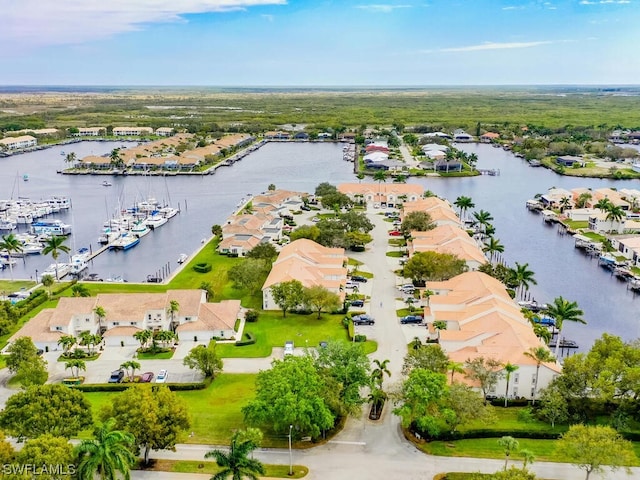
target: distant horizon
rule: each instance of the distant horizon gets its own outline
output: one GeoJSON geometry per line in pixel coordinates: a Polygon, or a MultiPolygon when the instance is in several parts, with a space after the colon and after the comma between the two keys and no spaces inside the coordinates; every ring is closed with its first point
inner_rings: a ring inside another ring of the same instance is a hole
{"type": "Polygon", "coordinates": [[[0,62],[8,67],[0,70],[0,85],[131,86],[220,86],[224,88],[293,88],[359,86],[363,88],[433,86],[454,87],[513,86],[635,85],[640,77],[640,64],[636,59],[635,46],[640,44],[640,0],[485,0],[472,2],[457,0],[339,0],[191,0],[115,2],[96,0],[60,0],[51,3],[40,0],[3,1],[0,23],[0,42],[11,47],[0,50],[0,62]]]}

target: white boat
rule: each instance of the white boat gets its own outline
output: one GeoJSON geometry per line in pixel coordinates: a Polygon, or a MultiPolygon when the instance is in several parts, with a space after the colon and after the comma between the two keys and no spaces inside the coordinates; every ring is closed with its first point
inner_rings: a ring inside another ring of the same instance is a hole
{"type": "Polygon", "coordinates": [[[66,276],[70,271],[70,264],[64,263],[59,263],[56,268],[56,264],[52,264],[43,271],[41,275],[49,275],[56,279],[60,279],[66,276]]]}
{"type": "Polygon", "coordinates": [[[108,227],[104,228],[102,232],[98,238],[98,243],[103,244],[108,244],[114,241],[119,238],[122,232],[119,228],[113,228],[108,227]]]}
{"type": "Polygon", "coordinates": [[[148,217],[144,220],[144,224],[151,229],[159,228],[161,226],[167,223],[168,219],[156,212],[148,217]]]}
{"type": "Polygon", "coordinates": [[[70,268],[70,273],[76,275],[85,270],[88,269],[88,264],[86,260],[84,259],[73,259],[72,257],[72,262],[70,268]]]}
{"type": "Polygon", "coordinates": [[[30,213],[21,212],[16,215],[16,223],[19,224],[30,224],[33,222],[33,218],[31,214],[32,213],[30,213]]]}
{"type": "Polygon", "coordinates": [[[138,222],[130,229],[130,233],[131,233],[139,238],[140,238],[146,235],[151,231],[149,227],[142,222],[138,222]]]}
{"type": "Polygon", "coordinates": [[[13,257],[13,253],[11,257],[8,257],[8,253],[7,255],[5,250],[3,253],[4,256],[0,256],[0,263],[4,266],[10,266],[8,265],[14,266],[18,263],[17,262],[13,257]]]}
{"type": "Polygon", "coordinates": [[[40,254],[42,251],[44,247],[41,243],[31,242],[25,244],[24,243],[22,252],[27,255],[40,254]]]}
{"type": "Polygon", "coordinates": [[[112,186],[112,183],[108,182],[110,181],[104,180],[101,185],[104,186],[112,186]]]}
{"type": "Polygon", "coordinates": [[[122,276],[116,275],[105,279],[106,282],[121,283],[125,283],[126,281],[122,276]]]}
{"type": "Polygon", "coordinates": [[[52,207],[57,208],[61,210],[65,210],[71,208],[71,202],[69,198],[62,196],[54,196],[47,200],[47,201],[52,207]]]}
{"type": "Polygon", "coordinates": [[[121,234],[119,238],[115,240],[110,244],[109,249],[114,250],[127,250],[137,245],[140,241],[140,239],[134,235],[129,233],[130,232],[126,232],[121,234]]]}
{"type": "Polygon", "coordinates": [[[164,217],[168,219],[172,218],[173,217],[179,213],[179,210],[175,208],[169,207],[162,207],[164,208],[159,209],[159,213],[164,217]]]}
{"type": "Polygon", "coordinates": [[[16,228],[16,222],[13,221],[8,219],[0,219],[0,231],[8,231],[15,230],[16,228]]]}
{"type": "Polygon", "coordinates": [[[72,229],[71,225],[65,224],[58,220],[54,220],[50,221],[39,221],[32,224],[31,228],[31,232],[37,235],[43,234],[56,235],[67,235],[71,234],[72,229]]]}
{"type": "Polygon", "coordinates": [[[181,253],[177,261],[178,264],[182,264],[188,259],[188,255],[184,253],[181,253]]]}

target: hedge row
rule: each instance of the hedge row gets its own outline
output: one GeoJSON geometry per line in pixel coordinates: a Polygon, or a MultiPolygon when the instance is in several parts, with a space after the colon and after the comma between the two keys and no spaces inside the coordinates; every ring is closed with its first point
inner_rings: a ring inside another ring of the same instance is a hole
{"type": "MultiPolygon", "coordinates": [[[[69,387],[85,392],[118,392],[123,391],[132,386],[139,385],[141,383],[116,383],[112,384],[106,383],[108,384],[91,384],[72,386],[69,387]]],[[[203,382],[179,383],[168,383],[166,384],[171,391],[186,391],[201,390],[207,388],[210,383],[208,379],[203,382]]]]}
{"type": "Polygon", "coordinates": [[[235,346],[243,346],[255,344],[257,340],[256,339],[255,335],[248,331],[243,333],[243,339],[235,342],[235,346]]]}

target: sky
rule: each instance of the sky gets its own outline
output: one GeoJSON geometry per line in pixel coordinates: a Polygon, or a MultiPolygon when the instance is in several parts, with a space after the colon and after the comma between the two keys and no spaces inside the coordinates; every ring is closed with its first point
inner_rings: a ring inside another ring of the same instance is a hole
{"type": "Polygon", "coordinates": [[[640,0],[277,0],[0,0],[0,85],[112,85],[259,86],[410,86],[453,85],[640,84],[640,0]]]}

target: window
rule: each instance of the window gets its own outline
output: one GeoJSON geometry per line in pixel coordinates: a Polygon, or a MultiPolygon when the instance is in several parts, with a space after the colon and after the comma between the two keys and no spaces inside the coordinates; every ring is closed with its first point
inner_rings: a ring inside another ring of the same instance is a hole
{"type": "Polygon", "coordinates": [[[56,331],[62,331],[62,327],[61,326],[57,326],[56,329],[56,331]]]}
{"type": "Polygon", "coordinates": [[[185,317],[185,321],[191,321],[191,317],[185,317]]]}
{"type": "Polygon", "coordinates": [[[118,322],[113,322],[113,326],[118,326],[121,324],[118,322]]]}
{"type": "Polygon", "coordinates": [[[519,388],[515,387],[513,389],[513,396],[514,398],[518,397],[518,389],[519,388]]]}
{"type": "Polygon", "coordinates": [[[518,384],[519,382],[519,373],[515,373],[514,376],[514,384],[518,384]]]}
{"type": "Polygon", "coordinates": [[[132,326],[136,326],[137,324],[137,322],[130,322],[131,327],[132,326]]]}
{"type": "Polygon", "coordinates": [[[534,374],[536,373],[532,374],[532,378],[531,383],[534,384],[535,384],[536,380],[536,374],[534,374]]]}
{"type": "Polygon", "coordinates": [[[535,389],[533,387],[531,390],[531,397],[533,397],[535,393],[535,389]]]}
{"type": "Polygon", "coordinates": [[[86,323],[89,323],[90,321],[89,317],[88,319],[87,317],[85,320],[86,323]]]}
{"type": "Polygon", "coordinates": [[[148,314],[148,320],[151,320],[152,319],[152,315],[150,314],[148,314]]]}

